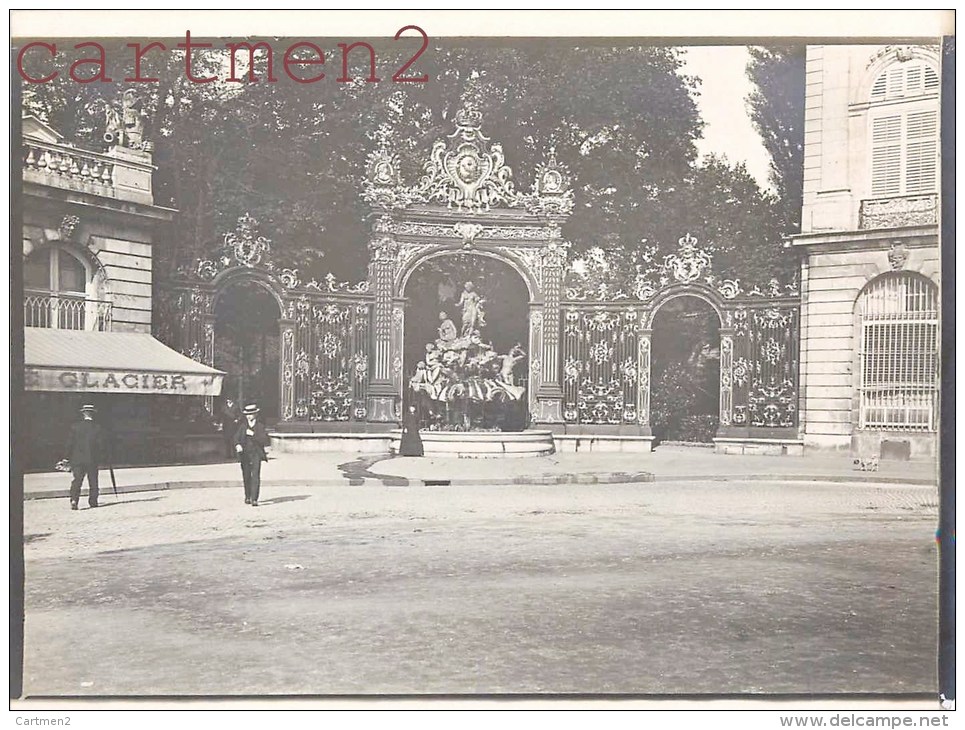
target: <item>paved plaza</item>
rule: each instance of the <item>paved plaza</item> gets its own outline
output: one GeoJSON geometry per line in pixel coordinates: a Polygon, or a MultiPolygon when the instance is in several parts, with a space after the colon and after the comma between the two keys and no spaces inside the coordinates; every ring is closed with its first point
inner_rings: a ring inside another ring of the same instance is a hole
{"type": "MultiPolygon", "coordinates": [[[[906,480],[846,481],[846,475],[803,478],[719,473],[699,478],[589,484],[467,484],[463,486],[387,485],[375,481],[265,486],[259,508],[245,506],[241,485],[103,494],[102,509],[70,512],[65,497],[25,501],[25,696],[599,693],[606,694],[936,693],[938,491],[935,486],[906,480]]],[[[401,460],[371,465],[376,473],[420,472],[401,460]]],[[[773,458],[775,473],[793,460],[773,458]]]]}

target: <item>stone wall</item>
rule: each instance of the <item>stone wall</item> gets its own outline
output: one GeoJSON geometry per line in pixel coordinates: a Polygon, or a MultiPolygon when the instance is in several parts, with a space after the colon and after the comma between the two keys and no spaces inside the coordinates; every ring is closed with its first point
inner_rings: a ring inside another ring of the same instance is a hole
{"type": "MultiPolygon", "coordinates": [[[[849,244],[839,244],[844,250],[811,253],[803,269],[801,332],[801,422],[806,446],[814,448],[851,449],[858,435],[859,337],[855,322],[855,304],[860,293],[873,278],[892,270],[888,257],[890,245],[879,238],[855,234],[849,244]]],[[[910,248],[903,270],[921,273],[940,286],[940,260],[937,246],[910,248]]],[[[916,453],[929,450],[929,445],[919,445],[912,449],[916,453]]],[[[934,436],[925,438],[931,443],[934,436]]]]}

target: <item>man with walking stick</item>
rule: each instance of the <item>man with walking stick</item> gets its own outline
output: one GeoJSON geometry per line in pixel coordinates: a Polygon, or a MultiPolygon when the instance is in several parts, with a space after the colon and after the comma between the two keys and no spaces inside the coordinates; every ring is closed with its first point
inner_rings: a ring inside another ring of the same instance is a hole
{"type": "Polygon", "coordinates": [[[257,507],[260,489],[260,481],[261,461],[267,461],[267,453],[270,447],[270,440],[263,424],[257,420],[257,415],[260,411],[257,405],[249,404],[244,407],[242,421],[236,432],[234,442],[237,455],[240,461],[243,477],[245,496],[245,503],[257,507]]]}
{"type": "Polygon", "coordinates": [[[81,409],[82,420],[71,426],[66,449],[68,462],[72,473],[72,480],[70,490],[70,506],[73,511],[78,509],[82,484],[86,474],[89,490],[88,504],[92,508],[98,507],[98,472],[100,464],[106,454],[106,445],[104,431],[94,420],[96,409],[92,404],[84,404],[81,409]]]}

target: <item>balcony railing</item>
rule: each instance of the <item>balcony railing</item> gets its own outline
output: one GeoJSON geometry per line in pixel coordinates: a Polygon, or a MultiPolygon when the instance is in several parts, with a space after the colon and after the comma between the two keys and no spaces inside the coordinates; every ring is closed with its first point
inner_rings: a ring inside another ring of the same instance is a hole
{"type": "Polygon", "coordinates": [[[34,327],[77,330],[110,331],[112,327],[112,303],[108,301],[89,300],[78,296],[51,294],[28,293],[24,297],[24,326],[34,327]]]}
{"type": "Polygon", "coordinates": [[[937,194],[907,196],[862,200],[859,215],[859,229],[878,229],[937,224],[938,220],[937,194]]]}

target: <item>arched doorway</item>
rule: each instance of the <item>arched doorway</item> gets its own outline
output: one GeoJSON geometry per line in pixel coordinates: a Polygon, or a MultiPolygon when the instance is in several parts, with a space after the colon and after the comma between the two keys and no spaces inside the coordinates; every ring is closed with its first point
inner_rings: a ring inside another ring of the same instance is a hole
{"type": "Polygon", "coordinates": [[[422,260],[409,275],[402,291],[406,301],[403,346],[403,404],[417,404],[423,429],[523,431],[528,424],[528,394],[529,290],[521,275],[503,260],[477,253],[452,252],[422,260]],[[468,302],[480,302],[478,309],[468,302]]]}
{"type": "Polygon", "coordinates": [[[241,406],[247,403],[258,403],[262,417],[266,422],[276,422],[279,417],[279,326],[280,310],[275,298],[259,281],[243,280],[230,283],[219,295],[214,305],[214,366],[226,372],[221,399],[232,399],[241,406]]]}
{"type": "Polygon", "coordinates": [[[682,295],[667,301],[654,313],[652,338],[651,421],[655,443],[673,441],[711,443],[719,427],[720,401],[720,317],[714,308],[701,297],[682,295]]]}

